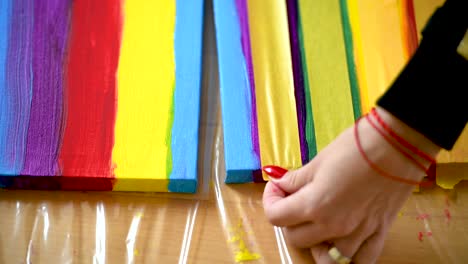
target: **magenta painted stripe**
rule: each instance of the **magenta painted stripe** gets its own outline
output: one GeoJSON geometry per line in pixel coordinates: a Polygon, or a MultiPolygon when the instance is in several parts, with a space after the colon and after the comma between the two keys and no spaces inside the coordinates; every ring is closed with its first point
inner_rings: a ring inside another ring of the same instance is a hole
{"type": "Polygon", "coordinates": [[[3,102],[8,110],[0,115],[5,115],[1,125],[5,127],[6,143],[4,149],[0,150],[0,165],[2,174],[7,175],[18,175],[23,167],[26,144],[27,131],[29,122],[30,106],[31,102],[32,66],[32,35],[34,19],[34,10],[33,8],[34,0],[16,0],[12,2],[12,9],[9,36],[9,42],[6,67],[6,91],[3,102]]]}
{"type": "Polygon", "coordinates": [[[298,127],[300,143],[302,163],[304,164],[308,162],[309,156],[308,149],[308,145],[306,137],[306,101],[305,97],[303,73],[301,59],[300,43],[298,33],[298,5],[297,0],[287,0],[287,7],[289,27],[291,52],[293,73],[293,77],[295,89],[296,108],[298,123],[298,127]]]}
{"type": "Polygon", "coordinates": [[[57,157],[62,127],[63,105],[63,74],[64,56],[67,43],[67,35],[69,24],[70,0],[43,0],[35,2],[34,11],[33,52],[32,61],[33,77],[31,111],[28,130],[25,161],[21,174],[36,176],[50,176],[59,174],[57,157]]]}
{"type": "Polygon", "coordinates": [[[253,66],[250,43],[250,37],[248,15],[247,5],[246,0],[235,0],[236,4],[240,27],[241,33],[241,39],[242,47],[247,69],[250,88],[250,93],[251,97],[250,99],[252,108],[251,117],[251,133],[253,149],[256,154],[260,157],[260,152],[258,132],[258,123],[256,107],[255,87],[253,66]]]}

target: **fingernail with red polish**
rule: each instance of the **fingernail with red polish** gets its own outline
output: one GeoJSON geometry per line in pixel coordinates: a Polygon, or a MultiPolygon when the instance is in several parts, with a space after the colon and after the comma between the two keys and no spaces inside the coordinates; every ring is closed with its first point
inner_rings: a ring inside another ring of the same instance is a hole
{"type": "Polygon", "coordinates": [[[271,165],[267,165],[267,166],[262,167],[262,170],[268,175],[274,178],[280,178],[285,175],[288,171],[288,170],[278,166],[271,165]]]}

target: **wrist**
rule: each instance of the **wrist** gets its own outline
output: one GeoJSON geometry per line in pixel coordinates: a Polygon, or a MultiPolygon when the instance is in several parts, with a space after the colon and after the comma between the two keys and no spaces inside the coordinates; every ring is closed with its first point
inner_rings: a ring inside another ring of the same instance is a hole
{"type": "Polygon", "coordinates": [[[355,125],[355,135],[357,146],[363,157],[372,168],[379,174],[387,178],[393,179],[395,181],[399,182],[408,180],[414,182],[409,185],[415,185],[422,180],[425,175],[425,173],[430,164],[423,164],[424,168],[422,169],[406,157],[388,141],[383,138],[371,124],[370,120],[364,118],[361,123],[358,121],[355,125]]]}
{"type": "Polygon", "coordinates": [[[400,136],[417,148],[432,157],[435,158],[442,148],[440,147],[424,136],[424,135],[412,128],[383,108],[381,107],[376,107],[376,110],[380,117],[400,136]]]}

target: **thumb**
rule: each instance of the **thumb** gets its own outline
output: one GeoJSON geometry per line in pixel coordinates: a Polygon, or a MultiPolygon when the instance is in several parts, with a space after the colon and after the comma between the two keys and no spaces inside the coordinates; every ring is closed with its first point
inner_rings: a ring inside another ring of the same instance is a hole
{"type": "Polygon", "coordinates": [[[269,177],[270,181],[282,190],[287,193],[294,193],[311,181],[314,173],[313,169],[313,164],[314,163],[310,162],[299,169],[295,170],[288,171],[280,167],[274,166],[266,166],[262,168],[269,177]]]}

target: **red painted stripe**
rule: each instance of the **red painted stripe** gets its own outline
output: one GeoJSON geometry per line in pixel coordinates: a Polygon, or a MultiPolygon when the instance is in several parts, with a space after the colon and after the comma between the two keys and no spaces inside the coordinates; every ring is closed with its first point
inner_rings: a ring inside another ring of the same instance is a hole
{"type": "Polygon", "coordinates": [[[408,31],[407,29],[408,48],[408,52],[410,56],[412,56],[416,50],[419,44],[418,39],[418,34],[415,16],[414,5],[413,0],[406,0],[406,6],[405,6],[407,21],[408,31]]]}
{"type": "Polygon", "coordinates": [[[66,90],[65,107],[67,114],[62,146],[60,154],[60,162],[63,176],[100,177],[107,177],[110,181],[104,181],[97,186],[79,186],[81,181],[68,181],[63,179],[62,189],[112,189],[113,167],[111,157],[114,140],[114,128],[116,109],[116,74],[120,50],[122,15],[120,2],[112,0],[74,0],[72,10],[72,23],[69,44],[69,51],[66,69],[66,90]]]}

